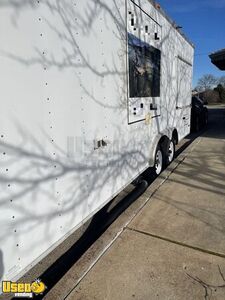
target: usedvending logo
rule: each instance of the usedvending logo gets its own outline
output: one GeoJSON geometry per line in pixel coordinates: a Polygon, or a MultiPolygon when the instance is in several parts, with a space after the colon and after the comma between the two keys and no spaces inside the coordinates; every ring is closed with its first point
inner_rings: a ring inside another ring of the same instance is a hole
{"type": "Polygon", "coordinates": [[[39,279],[37,279],[37,280],[31,283],[19,283],[8,281],[3,281],[2,284],[2,290],[3,294],[7,294],[11,293],[15,294],[15,297],[32,298],[33,298],[34,295],[39,295],[43,293],[46,289],[46,287],[44,283],[39,279]]]}

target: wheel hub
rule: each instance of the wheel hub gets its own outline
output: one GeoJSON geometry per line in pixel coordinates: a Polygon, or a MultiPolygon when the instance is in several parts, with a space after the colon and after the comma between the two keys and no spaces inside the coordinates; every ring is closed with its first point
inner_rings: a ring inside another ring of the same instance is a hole
{"type": "Polygon", "coordinates": [[[174,145],[172,141],[171,141],[169,146],[168,153],[168,161],[171,162],[172,162],[174,155],[174,145]]]}
{"type": "Polygon", "coordinates": [[[161,172],[162,170],[163,159],[161,150],[158,150],[156,154],[155,165],[155,171],[158,176],[161,172]]]}

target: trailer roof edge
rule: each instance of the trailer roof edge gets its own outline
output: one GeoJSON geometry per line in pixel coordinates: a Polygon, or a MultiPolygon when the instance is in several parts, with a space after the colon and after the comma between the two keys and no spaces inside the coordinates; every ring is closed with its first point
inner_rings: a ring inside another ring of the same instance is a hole
{"type": "Polygon", "coordinates": [[[195,46],[191,40],[186,36],[184,32],[179,29],[181,28],[178,28],[178,24],[176,24],[176,22],[171,18],[170,18],[164,10],[163,8],[162,10],[160,3],[159,3],[154,0],[148,0],[161,14],[161,15],[165,17],[166,19],[177,31],[194,49],[195,47],[195,46]]]}

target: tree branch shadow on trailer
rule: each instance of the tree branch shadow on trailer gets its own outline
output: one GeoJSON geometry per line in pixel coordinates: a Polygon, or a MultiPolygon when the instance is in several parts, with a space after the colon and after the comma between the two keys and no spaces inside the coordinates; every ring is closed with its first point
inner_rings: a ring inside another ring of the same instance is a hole
{"type": "MultiPolygon", "coordinates": [[[[0,142],[0,152],[5,151],[10,163],[5,162],[9,167],[8,172],[0,176],[0,185],[7,193],[6,197],[1,198],[0,203],[1,208],[10,203],[14,209],[14,216],[9,216],[12,220],[12,231],[17,230],[17,235],[14,239],[15,251],[18,251],[16,245],[23,247],[24,253],[28,253],[47,239],[51,239],[51,230],[57,229],[55,220],[61,216],[67,218],[67,227],[74,220],[77,207],[81,203],[86,200],[90,192],[94,191],[100,195],[102,189],[110,176],[115,179],[124,169],[132,175],[138,165],[146,160],[142,152],[143,145],[140,145],[140,151],[114,153],[114,157],[110,162],[107,156],[100,166],[91,161],[86,158],[86,165],[78,163],[71,158],[66,158],[65,155],[57,156],[53,159],[46,154],[45,149],[37,142],[33,136],[24,131],[23,147],[17,147],[0,142]],[[71,184],[63,197],[65,206],[60,208],[60,214],[57,208],[58,203],[55,194],[57,191],[57,182],[69,175],[71,178],[71,184]],[[38,225],[42,223],[45,227],[45,236],[33,240],[29,247],[24,247],[22,240],[29,230],[31,232],[38,225]],[[43,209],[38,215],[34,208],[41,198],[44,198],[46,193],[51,201],[55,203],[55,208],[50,212],[43,209]],[[25,160],[27,164],[12,177],[11,170],[14,164],[18,164],[20,160],[25,160]],[[33,203],[32,207],[26,207],[23,203],[29,196],[33,203]],[[86,191],[82,188],[80,192],[78,189],[87,184],[87,176],[89,187],[86,191]],[[15,189],[11,190],[9,189],[15,185],[19,187],[18,193],[14,193],[15,189]],[[32,151],[27,151],[32,145],[32,151]],[[77,179],[77,173],[79,173],[79,182],[77,179]],[[44,188],[47,183],[48,189],[44,188]]],[[[101,211],[92,221],[86,232],[82,236],[80,240],[55,264],[46,271],[41,277],[48,286],[48,290],[55,284],[57,279],[61,278],[77,259],[82,255],[82,251],[88,248],[96,237],[98,237],[108,226],[112,215],[105,213],[111,202],[104,209],[105,214],[101,211]]],[[[0,235],[0,240],[5,242],[9,237],[12,238],[13,232],[11,234],[2,228],[0,235]]],[[[122,208],[129,206],[129,199],[124,198],[122,208]]],[[[113,214],[118,214],[117,208],[115,208],[113,214]]],[[[125,148],[129,149],[128,144],[125,148]]]]}
{"type": "MultiPolygon", "coordinates": [[[[104,59],[104,65],[101,69],[96,66],[94,57],[90,58],[89,55],[85,55],[80,48],[77,34],[78,32],[83,35],[89,37],[97,19],[101,16],[104,20],[104,25],[107,29],[107,16],[109,15],[116,25],[120,34],[117,38],[125,48],[126,42],[125,27],[125,21],[122,17],[118,6],[117,1],[113,0],[113,10],[103,2],[99,0],[90,0],[85,11],[85,17],[80,14],[71,1],[70,5],[67,0],[57,0],[53,1],[43,0],[39,5],[38,3],[31,5],[26,0],[20,3],[15,0],[7,3],[5,2],[0,5],[0,7],[12,7],[17,14],[13,14],[12,18],[19,22],[20,14],[25,8],[38,11],[40,5],[44,6],[53,17],[58,19],[58,24],[54,24],[44,17],[40,17],[52,34],[58,38],[62,46],[61,51],[61,58],[56,56],[52,50],[47,55],[40,46],[33,49],[34,55],[30,57],[22,57],[13,52],[9,53],[2,51],[0,52],[10,59],[14,60],[28,67],[39,65],[46,69],[56,68],[60,71],[67,69],[75,69],[74,75],[80,83],[80,87],[84,90],[89,99],[95,101],[97,104],[107,108],[120,110],[127,106],[127,99],[119,96],[124,95],[126,83],[126,72],[118,68],[112,55],[111,59],[112,61],[111,67],[104,59]],[[79,75],[79,70],[87,69],[96,76],[103,79],[107,77],[111,77],[118,76],[122,77],[123,86],[117,83],[118,93],[118,105],[114,106],[104,100],[100,100],[94,95],[92,90],[88,90],[79,75]]],[[[123,61],[124,53],[121,52],[120,56],[123,61]]],[[[117,33],[113,32],[114,36],[117,33]]],[[[109,56],[107,59],[110,60],[109,56]]]]}
{"type": "MultiPolygon", "coordinates": [[[[126,26],[125,21],[122,16],[116,0],[113,0],[113,10],[110,6],[99,0],[91,0],[86,9],[86,13],[85,17],[80,14],[73,5],[64,0],[57,0],[53,1],[43,0],[40,4],[45,6],[52,15],[56,15],[58,19],[58,24],[63,24],[60,29],[45,18],[41,19],[47,26],[53,34],[57,36],[63,46],[62,49],[62,58],[56,57],[52,51],[47,54],[43,52],[43,48],[34,48],[34,57],[23,57],[19,56],[15,53],[8,53],[1,51],[3,55],[24,65],[30,67],[35,65],[39,65],[46,69],[55,68],[62,71],[66,69],[73,69],[77,70],[74,74],[80,83],[80,87],[82,88],[88,99],[106,108],[120,110],[127,107],[127,98],[126,89],[127,85],[126,72],[118,67],[115,63],[114,57],[111,58],[114,63],[111,67],[104,60],[104,70],[98,69],[93,61],[81,51],[76,35],[73,33],[79,32],[88,37],[95,24],[96,19],[103,15],[105,28],[108,28],[107,23],[107,16],[110,16],[118,28],[120,34],[117,38],[121,43],[123,51],[119,54],[122,60],[126,54],[126,33],[124,29],[126,26]],[[93,90],[86,88],[85,84],[78,74],[81,69],[87,69],[100,78],[119,76],[123,85],[117,83],[118,91],[118,105],[114,105],[107,103],[105,99],[101,101],[98,96],[94,94],[93,90]]],[[[171,90],[171,84],[174,80],[172,75],[173,60],[166,59],[168,63],[164,64],[162,72],[167,73],[167,81],[164,82],[164,93],[162,96],[162,107],[164,107],[166,102],[165,100],[168,96],[168,92],[172,99],[180,91],[175,90],[171,90]]],[[[30,4],[28,0],[21,1],[13,1],[0,3],[0,7],[13,7],[17,18],[16,22],[19,22],[20,14],[25,8],[28,9],[38,10],[39,4],[30,4]]],[[[160,47],[170,37],[173,27],[171,24],[168,34],[164,37],[160,43],[160,47]]],[[[171,107],[165,107],[169,119],[171,116],[171,107]]],[[[159,130],[160,130],[159,119],[156,120],[159,130]]],[[[175,42],[171,41],[170,46],[174,47],[175,42]]],[[[155,99],[152,99],[154,103],[159,102],[155,99]]],[[[167,53],[173,53],[170,48],[167,53]]],[[[113,32],[114,36],[117,33],[113,32]]]]}
{"type": "Polygon", "coordinates": [[[34,1],[26,0],[1,0],[0,3],[0,9],[8,8],[9,7],[13,8],[13,12],[11,15],[11,20],[13,25],[16,26],[18,25],[18,20],[20,16],[21,13],[23,13],[23,9],[34,9],[36,4],[34,1]]]}
{"type": "MultiPolygon", "coordinates": [[[[128,151],[124,149],[138,149],[130,144],[135,143],[135,141],[131,141],[125,146],[123,151],[118,150],[111,153],[102,153],[100,161],[96,163],[95,157],[87,156],[85,163],[80,163],[77,159],[69,158],[67,156],[59,146],[55,145],[61,151],[62,155],[57,154],[53,159],[33,136],[27,133],[23,140],[23,147],[11,145],[0,142],[1,153],[5,153],[6,158],[3,162],[2,166],[7,165],[8,167],[5,173],[0,176],[0,181],[2,188],[2,196],[0,203],[2,207],[10,202],[22,217],[17,220],[14,215],[13,222],[15,228],[22,223],[30,223],[33,225],[29,229],[35,228],[40,221],[47,221],[59,216],[57,198],[57,184],[67,176],[71,176],[70,182],[63,194],[63,203],[64,207],[60,209],[62,215],[69,214],[72,222],[74,217],[75,207],[88,198],[90,192],[96,191],[100,194],[102,189],[110,177],[117,181],[117,175],[124,172],[132,179],[132,174],[138,166],[143,164],[146,160],[141,148],[146,145],[139,145],[139,150],[128,151]],[[46,214],[44,209],[39,216],[33,209],[20,204],[21,199],[28,195],[33,199],[33,202],[40,201],[37,199],[47,196],[51,202],[56,204],[54,211],[46,214]],[[24,165],[13,175],[11,171],[14,165],[21,161],[24,165]],[[32,147],[32,151],[25,149],[32,147]],[[80,199],[74,203],[73,199],[80,199]],[[46,183],[51,189],[45,187],[46,183]]],[[[0,238],[6,237],[8,233],[1,231],[0,238]]],[[[46,234],[48,237],[48,228],[46,228],[46,234]]],[[[28,229],[27,227],[24,234],[28,229]]]]}

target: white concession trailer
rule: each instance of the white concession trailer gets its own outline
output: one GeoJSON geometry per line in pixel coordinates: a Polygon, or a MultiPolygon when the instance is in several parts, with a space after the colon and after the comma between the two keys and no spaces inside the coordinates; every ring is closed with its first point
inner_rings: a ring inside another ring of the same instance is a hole
{"type": "Polygon", "coordinates": [[[0,280],[17,280],[65,239],[151,165],[159,174],[163,166],[173,160],[174,145],[190,132],[190,122],[192,71],[194,47],[154,1],[139,0],[0,0],[0,199],[0,280]]]}

